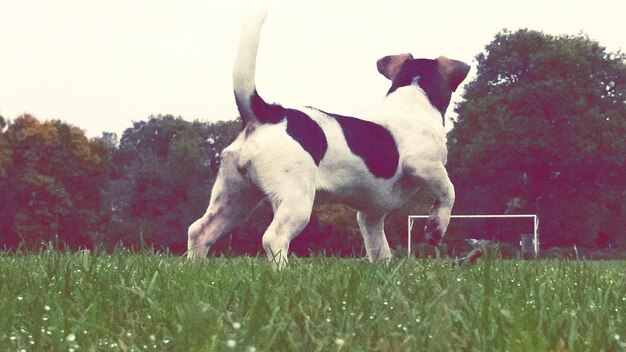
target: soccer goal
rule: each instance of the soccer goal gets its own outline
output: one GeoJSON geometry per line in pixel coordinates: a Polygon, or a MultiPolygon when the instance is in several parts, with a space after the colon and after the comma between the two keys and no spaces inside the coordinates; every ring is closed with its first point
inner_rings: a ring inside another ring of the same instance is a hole
{"type": "MultiPolygon", "coordinates": [[[[527,219],[533,223],[532,245],[533,251],[536,257],[539,253],[539,217],[535,214],[521,214],[499,215],[484,215],[451,215],[451,224],[453,219],[527,219]]],[[[427,219],[429,215],[408,215],[407,231],[407,253],[408,257],[411,257],[412,250],[411,245],[411,232],[415,219],[427,219]]],[[[520,244],[523,245],[520,240],[520,244]]]]}

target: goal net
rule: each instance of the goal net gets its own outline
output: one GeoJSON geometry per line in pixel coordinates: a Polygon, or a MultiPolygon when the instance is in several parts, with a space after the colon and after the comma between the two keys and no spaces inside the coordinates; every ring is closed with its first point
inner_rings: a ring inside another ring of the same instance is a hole
{"type": "MultiPolygon", "coordinates": [[[[447,245],[451,245],[453,253],[462,243],[473,245],[486,242],[491,243],[505,243],[518,249],[522,255],[529,254],[535,257],[539,254],[539,217],[535,214],[488,215],[452,215],[444,240],[447,245]]],[[[409,215],[407,226],[407,257],[413,256],[412,237],[423,237],[423,229],[429,215],[409,215]]]]}

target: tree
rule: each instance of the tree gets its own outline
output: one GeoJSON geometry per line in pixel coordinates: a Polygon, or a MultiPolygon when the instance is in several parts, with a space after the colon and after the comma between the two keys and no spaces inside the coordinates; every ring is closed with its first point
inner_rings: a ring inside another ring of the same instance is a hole
{"type": "Polygon", "coordinates": [[[142,240],[157,247],[170,247],[177,252],[186,248],[186,228],[206,210],[212,184],[219,166],[219,154],[235,137],[240,129],[240,121],[219,122],[211,124],[197,122],[188,122],[179,117],[167,116],[153,116],[147,121],[137,122],[124,132],[114,156],[114,166],[111,187],[113,212],[109,240],[122,242],[128,245],[139,246],[142,240]]]}
{"type": "Polygon", "coordinates": [[[10,230],[12,222],[7,215],[6,212],[8,208],[10,198],[11,198],[7,188],[7,174],[10,161],[10,151],[8,147],[4,130],[6,126],[6,120],[0,115],[0,248],[7,246],[9,247],[14,245],[18,242],[17,237],[14,232],[10,230]]]}
{"type": "Polygon", "coordinates": [[[477,78],[466,86],[464,99],[457,107],[458,118],[449,137],[449,169],[457,190],[456,212],[494,213],[538,212],[541,219],[542,245],[592,245],[600,234],[609,234],[615,242],[626,237],[626,100],[626,56],[620,53],[607,53],[605,48],[585,36],[553,36],[529,30],[514,32],[502,31],[477,58],[477,78]]]}
{"type": "Polygon", "coordinates": [[[74,247],[90,245],[90,234],[103,230],[105,220],[101,211],[101,192],[107,181],[107,150],[99,139],[89,140],[82,130],[60,121],[41,122],[29,115],[23,115],[10,123],[0,136],[1,151],[0,156],[0,192],[2,200],[0,204],[1,223],[3,230],[1,242],[11,245],[18,239],[30,246],[39,244],[43,241],[59,241],[74,247]]]}

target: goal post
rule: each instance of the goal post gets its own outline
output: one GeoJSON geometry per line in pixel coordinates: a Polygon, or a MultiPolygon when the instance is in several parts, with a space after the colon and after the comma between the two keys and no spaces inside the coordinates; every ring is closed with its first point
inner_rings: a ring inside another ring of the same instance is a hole
{"type": "MultiPolygon", "coordinates": [[[[539,253],[539,217],[535,214],[520,214],[498,215],[489,215],[478,214],[474,215],[451,215],[451,219],[465,218],[466,219],[487,219],[510,218],[523,218],[532,219],[533,225],[533,250],[536,257],[539,253]]],[[[427,219],[430,215],[409,215],[407,225],[407,256],[411,258],[411,232],[413,225],[414,219],[427,219]]]]}

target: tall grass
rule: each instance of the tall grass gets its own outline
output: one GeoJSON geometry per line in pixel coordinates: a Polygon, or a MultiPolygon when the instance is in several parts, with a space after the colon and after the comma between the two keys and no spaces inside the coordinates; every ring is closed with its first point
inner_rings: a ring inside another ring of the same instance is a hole
{"type": "Polygon", "coordinates": [[[626,349],[626,262],[530,261],[506,261],[487,258],[472,266],[451,268],[448,262],[433,260],[397,260],[381,266],[363,261],[323,257],[291,260],[286,270],[275,274],[265,259],[242,257],[229,259],[217,258],[194,262],[163,254],[147,253],[137,255],[119,251],[112,254],[65,253],[45,251],[38,254],[0,255],[0,350],[78,350],[265,351],[494,351],[617,351],[626,349]]]}

